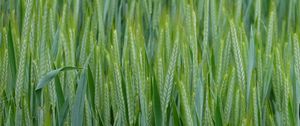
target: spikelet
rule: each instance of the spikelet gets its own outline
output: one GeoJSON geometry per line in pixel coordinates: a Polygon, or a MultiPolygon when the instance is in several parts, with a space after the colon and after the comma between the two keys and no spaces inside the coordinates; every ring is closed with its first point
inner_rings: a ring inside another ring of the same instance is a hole
{"type": "MultiPolygon", "coordinates": [[[[0,81],[1,85],[4,84],[6,84],[7,78],[8,61],[8,51],[6,48],[2,49],[2,52],[4,53],[0,54],[1,58],[0,57],[1,61],[1,65],[0,72],[1,70],[0,81]]],[[[6,29],[3,29],[3,41],[2,46],[6,46],[7,40],[7,34],[6,29]]]]}
{"type": "MultiPolygon", "coordinates": [[[[257,85],[258,89],[257,87],[258,93],[258,99],[259,97],[258,101],[260,101],[261,98],[262,100],[263,91],[262,93],[263,89],[263,66],[261,50],[258,50],[257,55],[257,85]]],[[[259,103],[260,105],[260,102],[259,103]]]]}
{"type": "Polygon", "coordinates": [[[182,105],[183,113],[184,111],[183,115],[184,121],[184,125],[189,126],[193,126],[193,122],[191,112],[190,106],[190,102],[189,102],[187,94],[186,89],[182,82],[180,81],[178,84],[180,96],[180,100],[182,105]]]}
{"type": "Polygon", "coordinates": [[[211,111],[209,105],[209,90],[208,85],[206,85],[206,89],[205,100],[205,108],[204,112],[205,110],[204,115],[203,119],[204,117],[203,122],[204,124],[202,125],[207,126],[213,126],[212,116],[211,115],[211,111]]]}
{"type": "Polygon", "coordinates": [[[31,0],[27,0],[26,3],[26,8],[25,12],[24,23],[22,31],[22,43],[26,42],[27,40],[27,36],[28,38],[27,34],[29,33],[29,28],[30,24],[28,23],[30,23],[31,13],[33,5],[33,1],[31,0]]]}
{"type": "Polygon", "coordinates": [[[275,56],[276,60],[276,65],[275,80],[277,80],[273,83],[275,98],[276,99],[279,111],[281,111],[281,106],[280,108],[281,104],[282,94],[281,94],[282,92],[280,88],[281,87],[285,86],[283,84],[283,77],[281,61],[281,56],[279,52],[278,47],[277,47],[275,51],[276,57],[275,56]]]}
{"type": "Polygon", "coordinates": [[[84,110],[84,115],[85,121],[85,125],[90,126],[92,125],[92,118],[90,108],[92,107],[90,107],[88,102],[87,95],[85,99],[83,102],[84,102],[84,107],[85,105],[84,110]]]}
{"type": "Polygon", "coordinates": [[[191,32],[192,26],[191,15],[190,11],[191,13],[191,8],[189,4],[187,3],[185,3],[184,6],[184,12],[185,20],[185,24],[186,28],[185,26],[188,35],[191,36],[192,35],[191,32]]]}
{"type": "MultiPolygon", "coordinates": [[[[162,97],[162,95],[164,87],[164,81],[163,83],[164,79],[164,73],[162,60],[163,59],[159,58],[158,63],[158,80],[159,84],[158,84],[160,87],[160,93],[159,91],[160,97],[162,97]]],[[[162,98],[159,99],[162,100],[162,98]]]]}
{"type": "Polygon", "coordinates": [[[147,126],[151,126],[153,123],[152,124],[153,116],[153,105],[151,101],[150,101],[148,105],[147,112],[147,126]]]}
{"type": "Polygon", "coordinates": [[[252,98],[253,102],[252,100],[253,106],[253,119],[254,117],[253,121],[254,119],[254,124],[255,126],[259,126],[259,121],[258,123],[259,119],[258,114],[258,109],[257,96],[257,92],[256,87],[255,85],[252,89],[252,98]]]}
{"type": "Polygon", "coordinates": [[[235,20],[235,21],[239,21],[239,19],[241,19],[240,15],[241,17],[242,8],[242,4],[243,0],[239,0],[235,3],[238,4],[236,6],[235,13],[236,11],[235,15],[236,13],[235,17],[236,15],[235,20]]]}
{"type": "Polygon", "coordinates": [[[224,45],[224,41],[221,41],[220,49],[219,53],[218,64],[217,70],[218,68],[217,73],[217,82],[216,83],[220,85],[221,84],[221,80],[223,73],[222,74],[223,69],[222,71],[223,66],[223,62],[222,64],[223,58],[223,53],[224,45]]]}
{"type": "MultiPolygon", "coordinates": [[[[41,37],[39,41],[40,41],[39,56],[39,67],[38,65],[39,71],[38,69],[39,75],[38,73],[39,77],[37,78],[41,78],[48,70],[48,65],[44,65],[47,64],[48,64],[48,58],[47,51],[48,51],[46,46],[47,34],[47,26],[48,28],[47,21],[48,13],[47,4],[45,4],[44,9],[42,20],[42,30],[41,37]]],[[[44,107],[43,102],[40,103],[42,104],[39,105],[37,111],[38,109],[38,117],[37,121],[39,125],[44,125],[44,107]]],[[[43,101],[43,98],[41,98],[41,99],[42,102],[43,101]]]]}
{"type": "Polygon", "coordinates": [[[217,22],[216,15],[216,10],[215,5],[216,1],[214,0],[210,0],[210,9],[211,25],[211,31],[213,38],[212,36],[213,44],[214,44],[213,48],[216,49],[218,37],[217,29],[217,25],[216,20],[217,22]]]}
{"type": "Polygon", "coordinates": [[[162,94],[162,104],[161,102],[162,106],[160,107],[162,107],[162,111],[164,114],[165,116],[167,108],[169,103],[170,97],[172,91],[174,75],[176,62],[177,62],[178,48],[178,44],[179,38],[178,31],[176,37],[176,38],[172,52],[172,57],[171,55],[169,65],[168,67],[167,74],[165,78],[165,82],[164,87],[162,94]]]}
{"type": "Polygon", "coordinates": [[[257,28],[258,32],[260,31],[260,27],[261,17],[261,0],[256,0],[255,3],[255,19],[257,24],[257,28]]]}
{"type": "Polygon", "coordinates": [[[43,23],[42,30],[40,43],[39,58],[39,78],[44,75],[47,71],[47,65],[44,64],[48,64],[47,58],[48,58],[46,50],[47,50],[46,43],[47,37],[46,39],[48,24],[47,26],[48,21],[47,23],[48,11],[47,7],[45,4],[42,20],[42,25],[43,23]]]}
{"type": "Polygon", "coordinates": [[[167,17],[165,27],[166,31],[165,29],[165,40],[166,38],[165,42],[166,40],[165,44],[166,48],[165,47],[166,53],[166,57],[170,57],[172,55],[170,54],[171,48],[171,35],[169,25],[168,21],[169,23],[169,17],[167,17]]]}
{"type": "Polygon", "coordinates": [[[225,122],[223,123],[228,124],[229,122],[230,117],[231,113],[231,110],[233,105],[232,105],[234,94],[235,85],[234,87],[236,77],[235,74],[235,69],[233,68],[231,73],[231,77],[227,93],[226,104],[225,103],[224,114],[225,120],[224,120],[225,122]]]}
{"type": "Polygon", "coordinates": [[[8,52],[5,48],[3,51],[3,55],[0,55],[0,56],[4,56],[1,58],[0,59],[4,62],[0,62],[1,63],[0,72],[0,85],[2,88],[1,90],[0,88],[0,93],[3,93],[3,89],[4,91],[7,85],[7,81],[8,67],[9,63],[8,65],[8,52]]]}
{"type": "Polygon", "coordinates": [[[118,108],[118,112],[120,113],[120,117],[121,117],[122,124],[126,124],[126,118],[125,103],[122,88],[122,83],[120,69],[119,62],[120,64],[119,57],[119,49],[117,37],[117,33],[115,29],[113,32],[113,45],[114,51],[113,49],[114,57],[114,65],[113,63],[114,69],[114,79],[116,88],[117,96],[117,102],[116,100],[118,108]]]}
{"type": "Polygon", "coordinates": [[[93,54],[93,56],[91,56],[90,63],[90,67],[94,70],[91,72],[95,73],[95,67],[94,67],[96,63],[94,62],[96,62],[95,59],[95,48],[96,50],[95,44],[96,46],[95,41],[96,43],[93,31],[89,31],[89,54],[93,54]]]}
{"type": "Polygon", "coordinates": [[[126,83],[125,88],[126,86],[126,95],[127,93],[126,97],[127,101],[128,113],[129,125],[133,125],[134,121],[134,112],[135,106],[134,106],[135,104],[133,98],[134,100],[134,94],[132,90],[134,89],[132,89],[132,85],[131,81],[132,83],[131,77],[130,75],[132,74],[130,70],[128,69],[129,67],[129,61],[126,61],[125,64],[125,78],[124,78],[126,83]]]}
{"type": "Polygon", "coordinates": [[[240,96],[240,108],[241,106],[240,113],[240,118],[241,120],[245,120],[247,117],[246,113],[247,115],[246,110],[246,100],[245,93],[241,93],[240,96]]]}
{"type": "MultiPolygon", "coordinates": [[[[116,92],[115,87],[114,81],[115,81],[113,77],[112,79],[108,79],[107,82],[108,87],[109,91],[109,95],[108,95],[110,102],[110,106],[113,111],[112,112],[113,114],[118,113],[121,113],[119,112],[118,112],[118,108],[117,104],[118,100],[117,93],[116,94],[117,90],[116,92]]],[[[112,116],[112,119],[116,117],[114,116],[112,116]]]]}
{"type": "MultiPolygon", "coordinates": [[[[296,84],[296,88],[299,88],[300,87],[299,83],[300,79],[300,50],[298,38],[297,34],[295,33],[293,37],[294,41],[293,42],[293,48],[294,64],[294,70],[296,78],[296,82],[299,82],[297,83],[296,84]]],[[[299,107],[297,108],[298,112],[300,112],[299,107]]],[[[300,101],[295,101],[299,104],[300,101]]],[[[285,95],[287,94],[284,94],[284,97],[287,98],[285,95]]],[[[296,92],[296,94],[300,94],[298,93],[296,92]]],[[[282,102],[285,104],[288,104],[286,103],[282,102]]],[[[289,83],[284,84],[286,85],[289,83]]],[[[300,115],[298,116],[299,118],[300,116],[300,115]]],[[[285,98],[284,100],[286,100],[285,98]]],[[[284,104],[283,106],[285,106],[284,104]]],[[[287,89],[287,86],[286,87],[287,89]]]]}
{"type": "MultiPolygon", "coordinates": [[[[138,88],[140,100],[141,110],[142,108],[141,113],[142,111],[142,117],[145,122],[141,122],[144,123],[147,125],[150,125],[148,121],[149,121],[148,116],[148,111],[146,95],[146,91],[145,88],[146,90],[145,83],[146,85],[145,76],[145,71],[143,67],[143,63],[142,54],[140,51],[139,56],[139,60],[140,58],[138,70],[140,74],[138,77],[139,82],[138,84],[138,88]]],[[[147,89],[149,89],[148,87],[147,89]]]]}
{"type": "MultiPolygon", "coordinates": [[[[66,71],[65,77],[65,81],[64,82],[66,85],[66,90],[67,88],[66,93],[68,95],[66,95],[69,99],[73,99],[73,97],[75,93],[74,82],[74,78],[75,72],[73,71],[66,71]]],[[[66,66],[75,66],[72,62],[71,54],[72,52],[70,50],[70,46],[68,45],[69,41],[65,38],[65,34],[62,32],[60,32],[60,39],[59,39],[61,42],[63,47],[62,48],[66,58],[65,58],[64,62],[66,66]]],[[[71,102],[74,100],[70,100],[71,102]]]]}
{"type": "Polygon", "coordinates": [[[233,116],[234,120],[233,123],[234,125],[238,125],[240,120],[242,119],[238,116],[240,116],[240,103],[241,105],[240,100],[240,94],[241,94],[239,89],[236,91],[235,98],[234,110],[233,113],[234,111],[233,116]]]}
{"type": "Polygon", "coordinates": [[[230,62],[229,62],[231,58],[231,44],[230,33],[227,34],[226,43],[224,49],[224,58],[222,58],[222,63],[224,67],[222,70],[222,73],[226,73],[224,72],[228,69],[229,65],[230,62]]]}
{"type": "MultiPolygon", "coordinates": [[[[129,62],[130,61],[125,61],[125,77],[126,75],[125,79],[126,81],[124,82],[129,82],[126,85],[127,102],[128,106],[128,113],[129,125],[133,125],[134,121],[134,101],[133,84],[130,82],[133,82],[130,75],[132,74],[130,70],[128,69],[129,65],[128,66],[129,62]]],[[[133,38],[132,33],[129,34],[129,39],[132,50],[134,50],[133,52],[135,51],[133,43],[133,38]]],[[[133,31],[129,31],[131,32],[133,31]]]]}
{"type": "Polygon", "coordinates": [[[96,0],[97,10],[98,27],[99,32],[98,35],[98,43],[101,42],[103,43],[105,40],[104,27],[102,13],[103,15],[102,8],[103,7],[100,7],[102,3],[100,1],[102,0],[96,0]]]}
{"type": "Polygon", "coordinates": [[[243,64],[242,57],[240,49],[239,44],[237,37],[236,29],[234,24],[233,21],[230,21],[230,25],[231,33],[232,43],[234,55],[235,63],[237,67],[238,82],[242,87],[245,87],[245,76],[243,64]]]}
{"type": "Polygon", "coordinates": [[[271,55],[272,47],[273,35],[274,15],[274,11],[272,10],[270,14],[269,22],[268,31],[268,36],[266,46],[266,60],[265,64],[269,64],[269,62],[271,55]]]}
{"type": "Polygon", "coordinates": [[[298,38],[297,34],[294,34],[293,37],[294,41],[293,44],[293,48],[294,62],[295,62],[294,65],[295,73],[297,81],[299,81],[300,79],[300,50],[298,38]]]}
{"type": "Polygon", "coordinates": [[[88,33],[90,21],[90,17],[87,17],[87,19],[85,21],[84,31],[81,43],[80,58],[79,64],[82,66],[83,66],[86,60],[86,49],[87,43],[88,33]]]}
{"type": "Polygon", "coordinates": [[[31,14],[32,7],[33,5],[33,1],[31,0],[27,0],[26,7],[24,23],[22,31],[22,40],[21,47],[19,64],[18,68],[16,84],[16,88],[15,92],[16,100],[17,107],[21,107],[20,104],[21,98],[21,94],[22,96],[23,91],[24,75],[26,58],[27,50],[27,42],[29,30],[29,26],[31,14]]]}
{"type": "Polygon", "coordinates": [[[205,2],[204,9],[205,7],[204,14],[204,29],[203,33],[204,31],[203,36],[204,36],[203,39],[203,45],[202,49],[203,51],[202,58],[203,58],[202,62],[206,61],[207,55],[206,53],[208,52],[208,44],[209,28],[209,1],[211,0],[205,0],[205,2]]]}
{"type": "Polygon", "coordinates": [[[197,43],[196,22],[196,15],[194,11],[192,11],[192,24],[193,34],[191,38],[193,44],[191,44],[192,48],[193,56],[192,54],[193,59],[192,63],[193,61],[192,70],[193,74],[192,81],[192,92],[191,90],[192,97],[191,97],[193,100],[196,92],[196,86],[198,83],[198,52],[197,43]]]}
{"type": "MultiPolygon", "coordinates": [[[[96,60],[95,67],[96,71],[95,76],[96,74],[95,81],[95,102],[96,110],[100,112],[100,105],[101,101],[100,100],[100,96],[104,96],[103,95],[101,91],[101,88],[103,88],[102,83],[103,85],[103,78],[102,74],[101,61],[102,61],[101,58],[100,58],[96,60]]],[[[96,46],[95,53],[95,57],[100,57],[100,48],[99,46],[96,46]]]]}
{"type": "Polygon", "coordinates": [[[289,83],[286,77],[284,79],[284,85],[283,89],[284,87],[283,98],[283,107],[282,105],[283,113],[283,118],[284,124],[285,126],[289,126],[290,125],[289,118],[289,110],[288,112],[289,105],[288,107],[289,101],[289,92],[288,88],[289,89],[288,87],[289,83]]]}
{"type": "Polygon", "coordinates": [[[103,107],[103,117],[104,119],[103,118],[104,125],[108,126],[110,123],[110,102],[109,93],[110,95],[108,84],[109,84],[108,82],[104,82],[103,85],[103,91],[102,89],[103,93],[103,104],[104,102],[103,107]]]}
{"type": "Polygon", "coordinates": [[[137,88],[137,84],[139,84],[139,79],[138,79],[140,74],[137,72],[141,72],[137,69],[139,69],[139,64],[137,62],[137,57],[135,43],[136,42],[133,34],[132,28],[130,26],[129,30],[130,38],[129,42],[130,40],[130,56],[132,59],[131,58],[132,63],[130,64],[132,64],[132,68],[134,84],[135,84],[134,86],[135,90],[137,88]]]}
{"type": "Polygon", "coordinates": [[[37,46],[36,43],[36,14],[34,13],[32,17],[31,23],[30,26],[30,30],[31,28],[30,33],[30,40],[29,38],[30,44],[30,51],[33,55],[34,54],[36,53],[36,48],[33,48],[37,46]]]}
{"type": "MultiPolygon", "coordinates": [[[[24,68],[23,70],[24,66],[25,58],[26,54],[27,44],[28,35],[29,31],[31,12],[33,4],[33,1],[31,0],[27,0],[26,5],[25,16],[24,23],[22,31],[22,43],[21,43],[22,45],[20,55],[21,53],[19,64],[18,74],[18,78],[22,78],[21,79],[21,82],[23,82],[24,77],[19,75],[22,74],[23,76],[24,68]],[[23,69],[20,69],[21,68],[23,69]]],[[[19,83],[17,83],[17,85],[20,84],[20,79],[19,79],[19,83]]]]}
{"type": "MultiPolygon", "coordinates": [[[[54,84],[54,81],[50,81],[49,87],[50,89],[49,88],[50,102],[52,107],[54,107],[56,104],[57,98],[56,100],[57,97],[56,96],[54,84]]],[[[51,68],[51,60],[49,59],[51,59],[49,51],[47,49],[47,54],[48,60],[47,58],[48,63],[43,65],[47,66],[47,70],[50,70],[51,68]]]]}
{"type": "Polygon", "coordinates": [[[61,15],[60,26],[62,32],[63,30],[64,34],[66,30],[66,26],[65,23],[66,25],[67,11],[67,4],[65,4],[63,5],[62,14],[61,13],[62,17],[61,15]]]}
{"type": "Polygon", "coordinates": [[[54,39],[55,33],[55,18],[54,13],[52,8],[51,7],[49,14],[49,19],[50,17],[49,21],[49,25],[51,26],[49,26],[50,32],[52,39],[54,39]]]}

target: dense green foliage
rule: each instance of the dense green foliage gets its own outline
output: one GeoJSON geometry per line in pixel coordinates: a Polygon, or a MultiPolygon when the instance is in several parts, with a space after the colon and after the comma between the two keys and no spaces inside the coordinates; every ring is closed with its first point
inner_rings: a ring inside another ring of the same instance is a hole
{"type": "Polygon", "coordinates": [[[55,125],[89,126],[94,125],[141,126],[162,126],[166,125],[179,126],[245,125],[264,126],[293,126],[300,125],[299,115],[300,93],[300,0],[294,0],[0,0],[0,125],[33,126],[55,125]]]}

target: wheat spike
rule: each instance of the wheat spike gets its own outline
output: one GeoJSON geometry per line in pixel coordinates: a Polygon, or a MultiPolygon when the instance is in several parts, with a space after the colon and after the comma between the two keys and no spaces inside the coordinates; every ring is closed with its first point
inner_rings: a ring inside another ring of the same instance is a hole
{"type": "Polygon", "coordinates": [[[184,124],[188,126],[193,126],[193,122],[191,112],[190,106],[190,102],[189,102],[187,94],[186,89],[182,82],[180,81],[178,84],[180,95],[180,99],[182,106],[182,107],[184,111],[184,124]]]}
{"type": "Polygon", "coordinates": [[[122,88],[120,68],[119,63],[120,63],[119,58],[119,49],[117,37],[117,33],[115,29],[113,32],[113,41],[114,47],[113,45],[114,51],[114,71],[115,83],[117,95],[118,101],[117,100],[118,106],[118,112],[120,112],[121,121],[125,124],[126,122],[125,102],[124,99],[122,88]]]}
{"type": "Polygon", "coordinates": [[[233,99],[234,92],[235,86],[234,87],[236,77],[235,74],[235,69],[233,68],[231,73],[231,77],[227,93],[227,96],[226,101],[227,99],[224,110],[225,120],[224,119],[226,125],[227,123],[228,125],[229,121],[231,112],[233,99]]]}
{"type": "Polygon", "coordinates": [[[245,80],[245,76],[243,64],[242,57],[240,49],[239,44],[237,37],[236,29],[234,24],[233,21],[230,21],[230,25],[231,33],[232,43],[234,55],[235,63],[237,67],[236,70],[237,68],[238,82],[244,89],[245,80]]]}
{"type": "Polygon", "coordinates": [[[21,49],[19,65],[17,74],[16,89],[15,96],[16,94],[16,101],[18,108],[20,104],[21,97],[23,90],[24,75],[25,63],[27,51],[27,43],[29,28],[28,30],[30,21],[32,6],[33,6],[33,2],[31,0],[27,0],[26,7],[25,15],[25,19],[22,34],[22,45],[21,49]]]}
{"type": "MultiPolygon", "coordinates": [[[[162,112],[164,113],[163,115],[167,114],[166,113],[166,112],[169,102],[171,95],[173,84],[174,75],[175,67],[177,60],[178,50],[179,36],[177,35],[172,52],[172,56],[169,58],[171,58],[169,64],[166,77],[165,78],[165,82],[163,91],[162,96],[162,104],[161,102],[162,106],[161,106],[162,108],[162,112]]],[[[178,35],[178,32],[177,33],[178,35]]]]}

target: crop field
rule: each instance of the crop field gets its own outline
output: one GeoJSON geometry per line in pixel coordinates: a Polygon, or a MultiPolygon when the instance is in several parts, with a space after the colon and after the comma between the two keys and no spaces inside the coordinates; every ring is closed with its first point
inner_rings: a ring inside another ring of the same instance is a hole
{"type": "Polygon", "coordinates": [[[300,0],[0,0],[0,126],[300,126],[300,0]]]}

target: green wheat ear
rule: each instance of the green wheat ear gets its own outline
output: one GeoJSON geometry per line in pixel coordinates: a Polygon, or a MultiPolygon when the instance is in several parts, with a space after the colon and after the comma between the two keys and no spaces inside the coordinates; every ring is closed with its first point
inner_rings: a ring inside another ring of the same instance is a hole
{"type": "Polygon", "coordinates": [[[237,67],[236,70],[237,70],[238,82],[244,89],[245,83],[245,76],[243,64],[241,52],[240,46],[237,38],[237,34],[234,22],[231,19],[230,24],[230,29],[232,41],[233,52],[234,56],[235,63],[237,67]]]}
{"type": "Polygon", "coordinates": [[[165,79],[164,86],[162,94],[162,111],[164,114],[165,115],[167,111],[167,109],[170,99],[173,86],[173,82],[175,70],[175,66],[177,61],[178,50],[179,38],[178,33],[177,31],[177,36],[175,41],[174,44],[171,57],[170,56],[170,60],[168,68],[165,79]]]}
{"type": "Polygon", "coordinates": [[[26,125],[91,126],[165,126],[193,126],[212,125],[237,126],[241,125],[268,126],[279,125],[289,126],[299,125],[300,79],[300,47],[299,43],[300,9],[300,0],[294,0],[162,0],[15,0],[0,0],[0,125],[26,125]]]}

